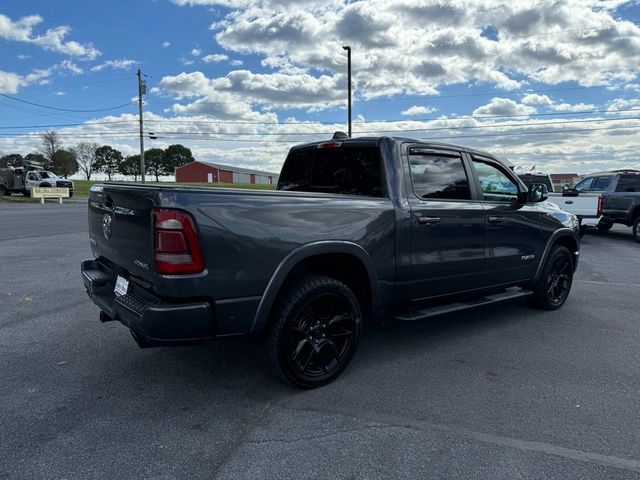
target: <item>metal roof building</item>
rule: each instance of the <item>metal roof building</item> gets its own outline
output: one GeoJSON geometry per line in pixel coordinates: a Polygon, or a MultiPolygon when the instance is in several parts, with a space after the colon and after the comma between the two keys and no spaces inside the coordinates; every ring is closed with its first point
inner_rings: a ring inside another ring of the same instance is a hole
{"type": "Polygon", "coordinates": [[[181,183],[223,183],[246,184],[276,184],[278,180],[279,174],[275,173],[220,164],[211,162],[204,160],[196,160],[175,169],[176,182],[181,183]]]}

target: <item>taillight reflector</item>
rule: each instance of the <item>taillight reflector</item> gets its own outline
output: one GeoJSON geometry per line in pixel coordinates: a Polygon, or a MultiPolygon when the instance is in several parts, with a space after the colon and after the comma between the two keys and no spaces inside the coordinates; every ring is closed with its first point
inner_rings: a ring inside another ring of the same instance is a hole
{"type": "Polygon", "coordinates": [[[201,273],[204,269],[204,261],[201,247],[193,219],[189,214],[181,210],[167,209],[155,209],[154,214],[154,256],[156,273],[170,275],[201,273]]]}

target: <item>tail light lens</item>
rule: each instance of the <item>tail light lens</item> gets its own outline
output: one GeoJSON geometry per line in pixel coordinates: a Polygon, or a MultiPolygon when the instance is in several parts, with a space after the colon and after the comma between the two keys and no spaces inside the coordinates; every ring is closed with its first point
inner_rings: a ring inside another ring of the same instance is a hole
{"type": "Polygon", "coordinates": [[[600,195],[598,198],[598,202],[597,213],[598,216],[602,215],[603,212],[604,196],[600,195]]]}
{"type": "Polygon", "coordinates": [[[156,273],[172,275],[201,273],[204,269],[204,261],[200,243],[193,218],[185,211],[170,209],[155,209],[154,214],[154,256],[156,273]]]}

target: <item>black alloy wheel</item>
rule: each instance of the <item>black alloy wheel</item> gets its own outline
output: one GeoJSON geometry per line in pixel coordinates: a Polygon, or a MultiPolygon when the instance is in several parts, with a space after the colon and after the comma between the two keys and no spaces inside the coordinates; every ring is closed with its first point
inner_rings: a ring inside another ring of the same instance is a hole
{"type": "Polygon", "coordinates": [[[326,293],[311,298],[299,311],[293,322],[289,342],[289,357],[293,368],[305,376],[314,377],[320,377],[330,374],[340,366],[349,352],[356,333],[356,323],[357,319],[348,301],[338,293],[326,293]]]}
{"type": "Polygon", "coordinates": [[[574,266],[574,260],[569,250],[565,247],[560,245],[555,245],[551,251],[546,262],[543,270],[538,280],[532,285],[533,289],[532,301],[538,307],[549,310],[554,310],[560,308],[566,301],[570,292],[573,280],[574,266]]]}
{"type": "Polygon", "coordinates": [[[361,313],[357,298],[347,286],[335,279],[319,275],[309,275],[293,281],[283,295],[273,318],[267,346],[271,363],[288,382],[300,388],[314,388],[328,383],[341,374],[353,357],[357,346],[361,330],[361,313]]]}
{"type": "Polygon", "coordinates": [[[632,233],[635,240],[640,243],[640,215],[638,215],[635,219],[632,226],[632,233]]]}
{"type": "Polygon", "coordinates": [[[572,278],[571,271],[573,267],[571,259],[565,256],[559,256],[554,259],[552,267],[548,273],[546,285],[547,289],[547,293],[550,303],[560,305],[565,301],[570,289],[572,278]]]}

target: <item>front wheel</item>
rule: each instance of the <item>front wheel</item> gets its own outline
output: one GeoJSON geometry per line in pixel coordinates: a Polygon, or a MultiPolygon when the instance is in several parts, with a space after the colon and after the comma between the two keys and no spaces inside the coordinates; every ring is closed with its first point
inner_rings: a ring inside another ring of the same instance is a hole
{"type": "Polygon", "coordinates": [[[540,277],[533,286],[533,291],[532,302],[538,307],[549,310],[554,310],[560,308],[565,302],[569,294],[572,284],[574,268],[574,263],[573,258],[569,250],[565,246],[555,245],[550,253],[540,277]]]}
{"type": "Polygon", "coordinates": [[[357,347],[361,331],[361,311],[357,298],[345,284],[335,279],[319,275],[309,275],[292,281],[282,296],[273,316],[267,346],[267,352],[272,365],[286,381],[297,387],[307,389],[317,387],[331,382],[343,372],[353,357],[357,347]]]}
{"type": "Polygon", "coordinates": [[[635,218],[635,219],[632,226],[632,233],[635,240],[640,243],[640,215],[635,218]]]}

